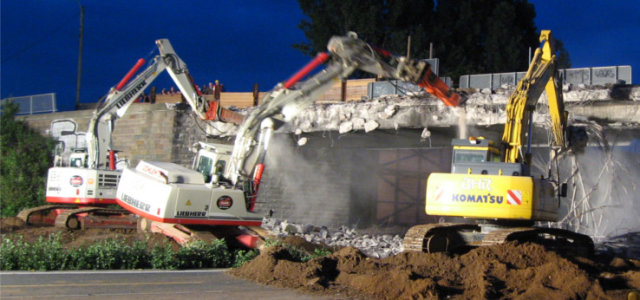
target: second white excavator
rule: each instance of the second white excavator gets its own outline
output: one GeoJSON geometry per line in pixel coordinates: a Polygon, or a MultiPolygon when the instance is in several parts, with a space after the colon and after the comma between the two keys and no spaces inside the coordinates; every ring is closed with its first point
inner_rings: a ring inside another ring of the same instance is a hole
{"type": "Polygon", "coordinates": [[[262,101],[259,105],[248,113],[239,128],[233,145],[199,143],[201,147],[191,169],[173,163],[146,161],[141,161],[136,168],[125,168],[118,186],[117,202],[126,209],[148,220],[162,223],[194,225],[260,226],[264,215],[255,211],[257,193],[265,167],[263,163],[272,133],[278,126],[290,120],[334,84],[348,77],[357,69],[385,77],[416,83],[451,107],[460,105],[460,96],[448,88],[432,71],[428,62],[394,56],[386,51],[378,49],[357,38],[353,32],[345,36],[334,36],[328,43],[328,53],[321,53],[307,65],[285,82],[279,83],[262,101]],[[327,64],[325,69],[300,82],[312,70],[323,63],[327,64]]]}

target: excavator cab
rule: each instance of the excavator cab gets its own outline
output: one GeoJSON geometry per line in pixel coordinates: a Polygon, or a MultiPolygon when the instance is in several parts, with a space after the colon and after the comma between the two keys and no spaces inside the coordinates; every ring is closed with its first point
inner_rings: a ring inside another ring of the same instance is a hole
{"type": "Polygon", "coordinates": [[[223,173],[226,165],[230,157],[232,149],[232,145],[214,144],[199,142],[199,149],[193,163],[193,169],[202,174],[205,182],[208,183],[220,183],[223,177],[223,173]]]}
{"type": "Polygon", "coordinates": [[[80,149],[75,149],[74,148],[73,153],[70,154],[69,158],[69,162],[71,167],[83,168],[87,168],[88,154],[85,147],[80,149]]]}
{"type": "Polygon", "coordinates": [[[470,137],[467,139],[456,139],[452,140],[452,173],[457,174],[499,175],[508,175],[517,176],[524,175],[529,173],[529,169],[526,164],[518,163],[508,163],[502,162],[503,153],[494,143],[494,142],[483,137],[470,137]]]}
{"type": "Polygon", "coordinates": [[[212,178],[212,173],[213,159],[208,156],[204,155],[199,155],[196,170],[203,175],[205,183],[206,182],[210,182],[212,178]]]}
{"type": "Polygon", "coordinates": [[[467,139],[457,139],[452,141],[453,151],[453,164],[457,163],[476,162],[499,162],[501,153],[498,148],[495,147],[493,141],[484,139],[484,137],[470,137],[467,139]]]}

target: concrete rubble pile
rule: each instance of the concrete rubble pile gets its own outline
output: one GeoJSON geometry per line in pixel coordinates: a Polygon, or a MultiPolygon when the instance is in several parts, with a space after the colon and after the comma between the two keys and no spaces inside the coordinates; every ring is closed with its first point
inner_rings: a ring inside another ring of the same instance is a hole
{"type": "MultiPolygon", "coordinates": [[[[341,102],[328,104],[324,103],[312,105],[302,110],[288,123],[280,131],[301,133],[323,131],[336,131],[342,134],[354,131],[363,131],[368,132],[379,129],[445,127],[458,125],[460,113],[465,113],[467,124],[481,126],[505,123],[505,106],[514,87],[505,87],[492,91],[486,89],[481,91],[471,90],[458,91],[466,101],[464,105],[464,111],[446,106],[435,97],[425,93],[406,96],[391,95],[357,101],[341,102]]],[[[571,111],[571,106],[576,107],[601,103],[622,102],[627,103],[640,101],[640,86],[604,87],[589,87],[565,85],[563,91],[565,105],[571,111]]],[[[223,137],[234,136],[238,126],[213,121],[207,128],[207,134],[223,137]]],[[[539,101],[540,113],[534,114],[534,123],[544,124],[548,117],[544,112],[546,108],[546,94],[539,101]]],[[[249,112],[251,108],[239,111],[249,112]]],[[[579,115],[584,110],[578,110],[579,115]]]]}
{"type": "Polygon", "coordinates": [[[323,244],[332,247],[341,247],[352,246],[360,250],[367,256],[377,258],[382,258],[398,254],[403,251],[402,241],[404,239],[398,235],[383,234],[379,235],[373,234],[360,234],[355,229],[342,226],[336,229],[330,229],[324,226],[318,227],[308,224],[300,224],[290,223],[286,220],[280,220],[273,218],[264,218],[262,227],[267,230],[273,235],[277,237],[296,236],[304,238],[308,242],[316,244],[323,244]]]}

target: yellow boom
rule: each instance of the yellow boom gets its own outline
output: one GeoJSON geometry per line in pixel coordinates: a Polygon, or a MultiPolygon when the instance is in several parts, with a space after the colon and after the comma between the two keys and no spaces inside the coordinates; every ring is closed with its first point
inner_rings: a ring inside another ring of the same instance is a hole
{"type": "Polygon", "coordinates": [[[561,147],[565,147],[564,131],[567,123],[567,114],[564,110],[561,87],[555,83],[556,69],[556,60],[555,51],[550,30],[542,30],[540,37],[541,46],[535,50],[535,54],[525,75],[519,82],[515,90],[509,99],[506,108],[507,117],[502,139],[505,149],[504,162],[514,163],[519,162],[530,163],[523,160],[522,144],[527,132],[530,138],[531,133],[526,130],[530,127],[531,118],[544,87],[547,93],[549,112],[552,122],[555,145],[561,147]]]}

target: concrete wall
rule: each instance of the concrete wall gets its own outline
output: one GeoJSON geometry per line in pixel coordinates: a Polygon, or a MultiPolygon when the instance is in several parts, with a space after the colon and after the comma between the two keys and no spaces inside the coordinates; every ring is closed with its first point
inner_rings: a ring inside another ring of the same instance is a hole
{"type": "MultiPolygon", "coordinates": [[[[114,149],[120,151],[119,158],[127,158],[133,166],[141,159],[164,161],[169,161],[173,158],[176,123],[176,116],[181,113],[167,108],[164,104],[136,104],[131,106],[125,116],[117,121],[113,136],[114,149]]],[[[78,125],[78,131],[86,131],[93,112],[93,110],[82,110],[17,117],[27,122],[32,127],[44,134],[48,134],[50,124],[53,120],[69,118],[75,120],[78,125]]]]}
{"type": "Polygon", "coordinates": [[[327,148],[326,144],[320,147],[296,147],[290,135],[284,134],[275,134],[270,143],[270,148],[265,161],[265,171],[262,184],[260,188],[258,198],[260,202],[257,207],[259,211],[267,213],[271,210],[276,218],[285,219],[295,223],[304,223],[335,227],[351,223],[350,219],[354,213],[350,187],[354,186],[351,171],[350,153],[346,153],[338,148],[327,148]]]}

